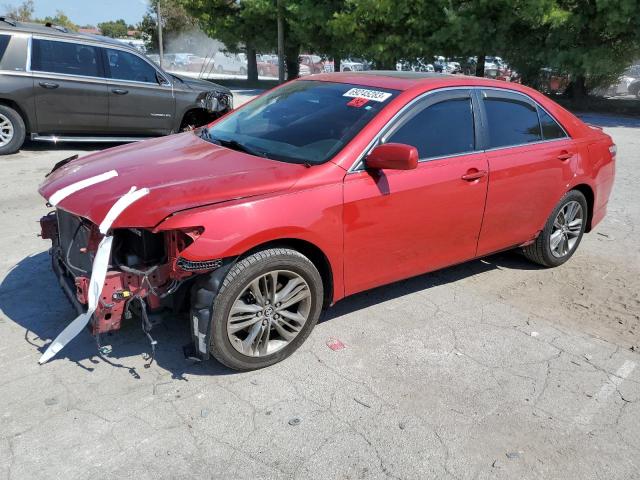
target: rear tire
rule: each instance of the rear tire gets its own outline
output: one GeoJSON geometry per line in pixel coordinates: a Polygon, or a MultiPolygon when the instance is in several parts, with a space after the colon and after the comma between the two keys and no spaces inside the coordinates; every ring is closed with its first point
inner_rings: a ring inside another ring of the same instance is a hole
{"type": "Polygon", "coordinates": [[[577,250],[585,230],[588,217],[588,205],[585,197],[579,190],[571,190],[562,198],[548,219],[543,230],[532,244],[523,248],[524,255],[531,261],[546,267],[556,267],[566,262],[577,250]]]}
{"type": "Polygon", "coordinates": [[[14,153],[18,151],[24,143],[26,132],[25,124],[20,114],[8,106],[0,105],[0,155],[5,155],[14,153]]]}
{"type": "MultiPolygon", "coordinates": [[[[210,352],[219,362],[235,370],[245,371],[263,368],[283,360],[294,352],[308,337],[320,316],[323,300],[323,284],[319,272],[309,259],[295,250],[284,248],[273,248],[257,252],[241,260],[230,269],[215,297],[208,291],[212,282],[200,282],[192,298],[208,299],[211,325],[210,352]],[[297,298],[303,298],[294,303],[286,305],[297,298]],[[259,292],[257,296],[253,294],[256,288],[259,292]],[[288,286],[291,296],[286,295],[288,286]],[[263,294],[265,290],[272,295],[263,294]]],[[[197,310],[205,306],[195,304],[191,308],[197,310]]]]}

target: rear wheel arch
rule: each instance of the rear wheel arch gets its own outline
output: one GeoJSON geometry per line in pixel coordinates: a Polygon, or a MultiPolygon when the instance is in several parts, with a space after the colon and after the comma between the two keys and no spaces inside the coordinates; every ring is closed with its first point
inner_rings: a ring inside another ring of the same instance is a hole
{"type": "Polygon", "coordinates": [[[23,121],[25,125],[26,131],[28,133],[32,132],[31,123],[30,119],[22,107],[14,101],[9,99],[0,98],[0,105],[4,105],[14,110],[21,116],[23,121]]]}
{"type": "Polygon", "coordinates": [[[587,202],[587,221],[585,233],[591,231],[591,227],[593,215],[594,206],[595,198],[593,190],[588,184],[579,184],[572,187],[569,191],[574,190],[581,192],[584,196],[587,202]]]}

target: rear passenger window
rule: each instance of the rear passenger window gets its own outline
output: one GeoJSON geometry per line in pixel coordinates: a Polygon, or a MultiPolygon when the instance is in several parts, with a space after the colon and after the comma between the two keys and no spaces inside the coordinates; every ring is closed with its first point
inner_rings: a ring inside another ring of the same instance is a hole
{"type": "Polygon", "coordinates": [[[107,56],[109,63],[111,78],[115,79],[151,83],[157,84],[158,82],[155,68],[141,58],[133,54],[114,49],[107,49],[107,56]]]}
{"type": "Polygon", "coordinates": [[[386,143],[401,143],[415,146],[418,150],[420,159],[430,158],[469,152],[473,151],[475,146],[473,116],[471,98],[458,98],[440,102],[427,107],[417,114],[390,136],[386,143]]]}
{"type": "Polygon", "coordinates": [[[558,123],[545,111],[539,107],[539,114],[542,131],[543,138],[546,140],[563,138],[567,137],[565,133],[558,123]]]}
{"type": "Polygon", "coordinates": [[[57,41],[52,41],[37,39],[33,39],[32,52],[31,69],[36,71],[94,77],[101,77],[98,56],[98,49],[92,46],[81,44],[57,41]]]}
{"type": "Polygon", "coordinates": [[[487,115],[489,135],[489,148],[493,148],[525,144],[542,140],[540,125],[536,107],[528,102],[509,98],[484,98],[484,104],[487,115]]]}
{"type": "Polygon", "coordinates": [[[8,35],[0,35],[0,61],[1,61],[3,57],[9,43],[11,37],[8,35]]]}

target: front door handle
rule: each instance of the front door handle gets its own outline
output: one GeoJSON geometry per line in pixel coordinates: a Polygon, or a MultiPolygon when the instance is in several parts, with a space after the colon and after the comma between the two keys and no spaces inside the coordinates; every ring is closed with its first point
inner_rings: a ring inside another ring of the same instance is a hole
{"type": "Polygon", "coordinates": [[[59,84],[52,82],[48,82],[42,81],[44,82],[39,82],[39,85],[44,88],[50,89],[54,89],[59,87],[59,84]]]}
{"type": "Polygon", "coordinates": [[[557,157],[559,160],[564,161],[565,161],[573,157],[574,154],[569,152],[565,150],[563,150],[557,157]]]}
{"type": "Polygon", "coordinates": [[[477,180],[487,175],[487,171],[485,170],[469,169],[466,174],[462,175],[462,179],[469,182],[477,180]]]}
{"type": "Polygon", "coordinates": [[[112,92],[119,95],[124,95],[128,93],[128,90],[124,89],[114,88],[116,89],[112,89],[112,92]]]}

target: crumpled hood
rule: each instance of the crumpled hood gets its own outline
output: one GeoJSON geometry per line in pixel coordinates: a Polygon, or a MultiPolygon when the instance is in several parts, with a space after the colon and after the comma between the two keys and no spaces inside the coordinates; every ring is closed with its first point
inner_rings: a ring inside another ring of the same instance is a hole
{"type": "Polygon", "coordinates": [[[227,94],[231,94],[231,90],[228,88],[218,84],[205,80],[200,79],[172,73],[173,76],[177,77],[181,80],[188,86],[193,89],[199,91],[214,91],[223,92],[227,94]]]}
{"type": "Polygon", "coordinates": [[[133,186],[139,188],[149,188],[150,192],[125,210],[113,224],[113,228],[128,227],[154,227],[172,213],[182,210],[230,200],[282,191],[290,188],[304,173],[306,169],[303,165],[286,163],[258,157],[221,147],[203,140],[193,132],[180,134],[117,147],[74,160],[55,171],[40,185],[39,192],[47,200],[57,191],[75,183],[113,170],[117,171],[117,176],[77,191],[59,202],[58,207],[99,224],[113,204],[133,186]]]}

